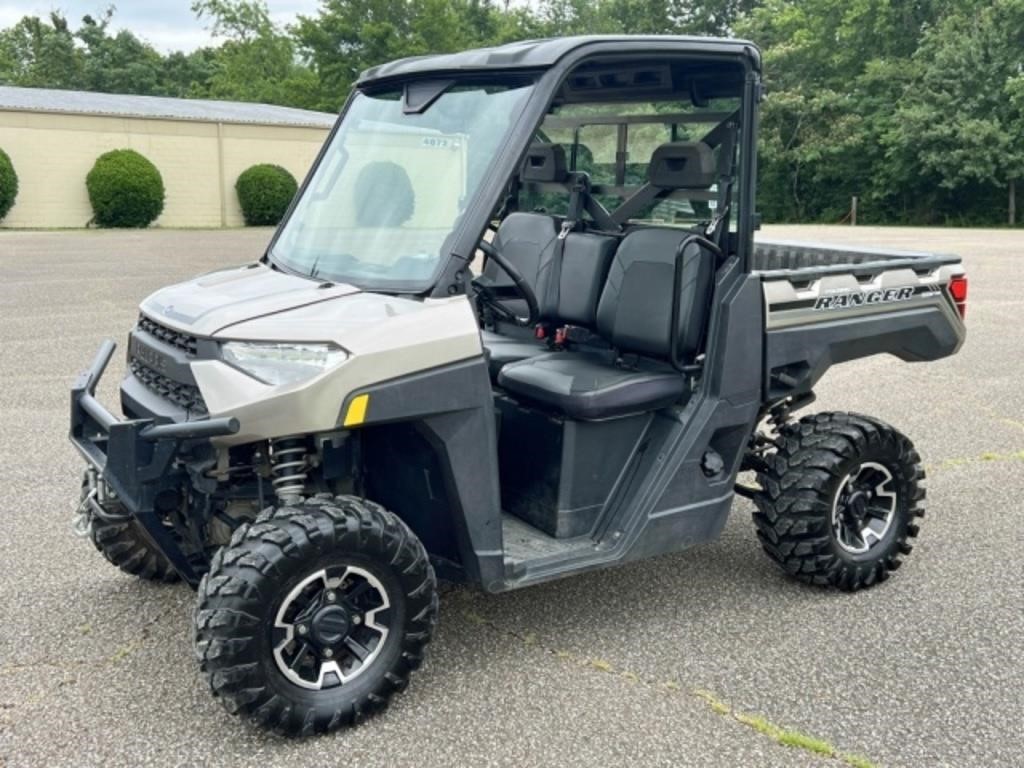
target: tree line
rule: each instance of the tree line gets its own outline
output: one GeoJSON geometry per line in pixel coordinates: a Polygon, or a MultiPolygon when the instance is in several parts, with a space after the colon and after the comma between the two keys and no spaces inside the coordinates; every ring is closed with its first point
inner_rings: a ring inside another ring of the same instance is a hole
{"type": "Polygon", "coordinates": [[[753,39],[764,51],[767,91],[761,124],[759,206],[768,221],[839,222],[849,215],[851,197],[859,197],[859,222],[975,225],[1014,222],[1018,181],[1024,177],[1024,0],[537,0],[527,3],[504,0],[321,0],[318,11],[284,28],[274,23],[263,0],[195,0],[191,9],[221,42],[189,52],[161,53],[128,30],[112,31],[115,8],[73,22],[57,10],[46,17],[27,16],[0,33],[0,84],[260,102],[336,112],[359,73],[369,66],[404,56],[444,52],[547,36],[590,33],[733,35],[753,39]]]}

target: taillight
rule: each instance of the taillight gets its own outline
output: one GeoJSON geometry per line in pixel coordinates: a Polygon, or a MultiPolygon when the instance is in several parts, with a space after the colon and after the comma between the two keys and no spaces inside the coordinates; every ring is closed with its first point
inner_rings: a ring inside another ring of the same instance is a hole
{"type": "Polygon", "coordinates": [[[966,275],[959,275],[952,278],[949,284],[949,291],[962,318],[966,317],[966,305],[968,290],[968,281],[966,275]]]}

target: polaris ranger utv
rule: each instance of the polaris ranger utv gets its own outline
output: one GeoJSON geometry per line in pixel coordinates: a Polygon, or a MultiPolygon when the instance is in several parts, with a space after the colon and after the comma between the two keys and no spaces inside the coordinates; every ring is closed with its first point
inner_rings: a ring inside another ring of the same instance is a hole
{"type": "Polygon", "coordinates": [[[420,664],[437,618],[437,576],[498,592],[692,547],[720,534],[736,492],[754,498],[756,530],[767,554],[798,580],[851,591],[878,584],[909,554],[925,496],[920,458],[907,437],[877,419],[843,412],[791,418],[813,399],[813,387],[832,364],[883,352],[914,362],[955,354],[965,337],[966,280],[957,257],[754,242],[757,115],[762,93],[759,52],[744,41],[675,37],[582,37],[535,41],[385,64],[363,73],[293,205],[260,260],[160,290],[145,300],[129,339],[119,418],[98,403],[94,390],[115,348],[108,340],[71,391],[71,439],[87,462],[79,523],[110,562],[145,579],[185,581],[198,589],[194,639],[201,672],[228,709],[286,734],[325,732],[383,708],[420,664]]]}

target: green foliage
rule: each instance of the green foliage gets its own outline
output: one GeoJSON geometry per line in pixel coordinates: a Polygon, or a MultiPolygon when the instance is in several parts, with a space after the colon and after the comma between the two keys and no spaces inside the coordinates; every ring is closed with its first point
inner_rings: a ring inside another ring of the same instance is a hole
{"type": "Polygon", "coordinates": [[[276,225],[280,221],[297,191],[297,183],[294,177],[285,169],[277,165],[261,164],[250,167],[240,175],[236,183],[236,191],[246,224],[250,226],[276,225]]]}
{"type": "Polygon", "coordinates": [[[87,176],[86,183],[90,201],[94,212],[94,223],[102,227],[144,228],[154,221],[163,210],[165,194],[162,178],[155,165],[139,153],[129,149],[110,151],[100,156],[87,176]]]}
{"type": "Polygon", "coordinates": [[[1005,219],[1006,206],[999,198],[1022,172],[1022,103],[1014,100],[1021,77],[1024,4],[1021,0],[901,3],[894,0],[768,0],[737,24],[738,32],[763,46],[769,96],[763,107],[758,202],[767,220],[838,221],[846,217],[852,195],[860,196],[860,220],[870,222],[942,223],[994,223],[1005,219]]]}
{"type": "Polygon", "coordinates": [[[83,54],[76,46],[75,38],[66,20],[60,13],[54,11],[47,21],[34,16],[26,16],[10,28],[0,31],[0,83],[25,86],[60,88],[79,88],[84,85],[83,70],[83,54]]]}
{"type": "Polygon", "coordinates": [[[299,63],[295,42],[272,22],[265,0],[195,0],[191,8],[202,19],[209,20],[213,34],[229,38],[217,49],[205,87],[205,95],[212,98],[267,103],[298,107],[315,107],[319,98],[317,77],[313,71],[299,63]]]}
{"type": "Polygon", "coordinates": [[[1004,188],[1011,182],[1024,177],[1024,105],[1020,99],[1023,84],[1021,46],[1024,41],[1024,3],[1020,0],[997,0],[979,9],[964,8],[951,13],[926,32],[914,57],[914,80],[899,104],[896,119],[884,136],[892,157],[904,172],[919,172],[940,198],[948,195],[948,191],[990,187],[1004,188]]]}
{"type": "Polygon", "coordinates": [[[111,32],[112,9],[97,17],[85,16],[76,30],[57,10],[45,17],[27,16],[0,33],[0,84],[6,84],[263,102],[335,112],[362,71],[388,60],[555,35],[599,33],[739,35],[753,40],[763,49],[768,95],[762,109],[758,205],[768,221],[841,221],[848,213],[852,196],[859,196],[861,222],[990,223],[1005,221],[1014,186],[1024,173],[1024,0],[560,0],[513,3],[504,0],[321,0],[318,10],[285,29],[273,22],[265,0],[193,0],[192,9],[223,42],[215,47],[163,55],[127,31],[111,32]]]}
{"type": "Polygon", "coordinates": [[[13,206],[18,193],[18,177],[9,156],[0,148],[0,221],[4,218],[13,206]]]}

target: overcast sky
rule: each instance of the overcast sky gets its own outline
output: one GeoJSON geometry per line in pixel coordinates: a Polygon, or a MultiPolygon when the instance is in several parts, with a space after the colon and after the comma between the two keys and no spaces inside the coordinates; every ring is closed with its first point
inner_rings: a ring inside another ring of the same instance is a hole
{"type": "MultiPolygon", "coordinates": [[[[115,0],[116,11],[113,20],[113,29],[126,28],[161,51],[183,50],[188,51],[211,42],[211,36],[206,30],[207,22],[197,20],[190,9],[191,0],[115,0]]],[[[98,17],[111,2],[103,0],[0,0],[0,28],[6,28],[26,15],[45,16],[55,9],[63,11],[75,29],[83,15],[90,14],[98,17]]],[[[268,5],[275,22],[284,23],[292,22],[297,14],[313,14],[319,5],[318,0],[269,0],[268,5]]]]}

